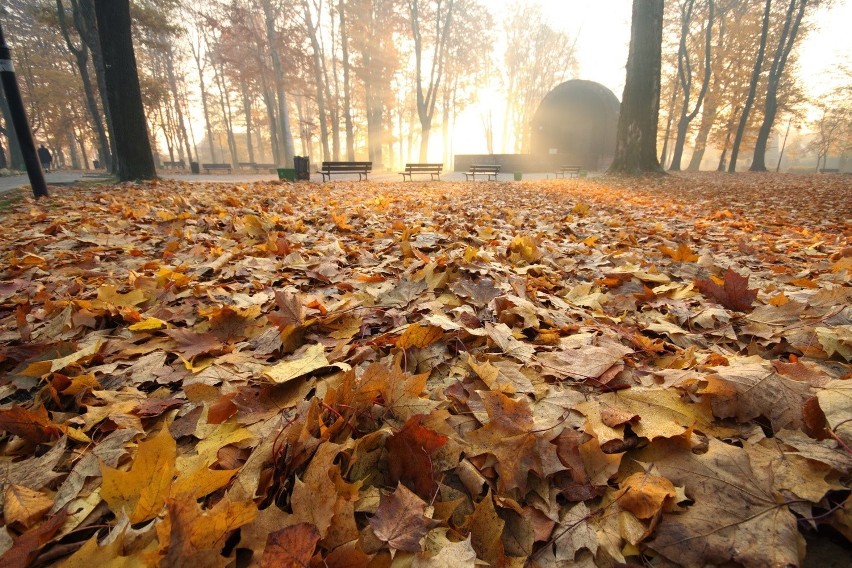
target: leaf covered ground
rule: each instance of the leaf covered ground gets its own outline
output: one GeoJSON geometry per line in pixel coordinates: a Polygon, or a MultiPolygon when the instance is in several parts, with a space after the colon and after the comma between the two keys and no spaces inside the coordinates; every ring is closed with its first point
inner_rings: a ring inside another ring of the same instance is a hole
{"type": "Polygon", "coordinates": [[[3,566],[123,566],[491,566],[741,565],[751,567],[799,565],[806,554],[804,536],[821,532],[852,539],[852,373],[852,224],[852,180],[849,176],[699,175],[643,180],[590,179],[511,183],[186,184],[175,182],[55,190],[49,200],[19,202],[4,214],[0,237],[0,450],[3,566]]]}

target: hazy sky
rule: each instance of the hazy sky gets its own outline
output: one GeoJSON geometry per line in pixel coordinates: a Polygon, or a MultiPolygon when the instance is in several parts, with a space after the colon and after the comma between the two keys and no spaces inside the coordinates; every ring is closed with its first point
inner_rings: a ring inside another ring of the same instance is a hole
{"type": "MultiPolygon", "coordinates": [[[[554,26],[579,36],[577,45],[580,64],[580,78],[598,81],[613,90],[620,99],[622,93],[630,31],[632,0],[540,0],[554,26]]],[[[817,28],[803,42],[800,49],[800,75],[806,82],[819,83],[832,81],[832,71],[841,62],[848,64],[852,53],[852,34],[848,28],[852,18],[852,3],[848,0],[837,0],[833,9],[819,8],[812,18],[817,28]]],[[[508,3],[493,1],[488,5],[508,3]]]]}
{"type": "MultiPolygon", "coordinates": [[[[567,32],[577,38],[578,78],[596,81],[608,87],[620,100],[623,91],[629,42],[632,0],[539,0],[552,25],[567,32]]],[[[851,65],[852,56],[852,32],[848,29],[852,18],[852,0],[835,0],[833,10],[821,8],[811,17],[816,29],[801,43],[798,72],[805,85],[807,94],[817,96],[839,78],[836,69],[839,64],[851,65]]],[[[466,110],[459,118],[459,126],[455,133],[454,151],[458,153],[486,151],[481,123],[482,107],[489,104],[483,100],[478,104],[466,110]]],[[[499,21],[511,0],[488,0],[487,5],[499,21]]],[[[495,129],[498,133],[502,125],[495,123],[495,129]]],[[[763,0],[749,0],[763,4],[763,0]]]]}

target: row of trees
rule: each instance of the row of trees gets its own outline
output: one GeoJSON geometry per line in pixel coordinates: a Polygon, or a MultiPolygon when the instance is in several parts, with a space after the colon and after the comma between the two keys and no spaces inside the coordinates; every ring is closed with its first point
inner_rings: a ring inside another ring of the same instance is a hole
{"type": "Polygon", "coordinates": [[[780,161],[767,165],[766,156],[779,116],[784,116],[786,124],[808,122],[812,134],[810,150],[824,157],[830,151],[845,151],[852,148],[849,93],[852,82],[848,79],[832,91],[832,97],[809,101],[794,71],[797,63],[796,46],[812,31],[809,16],[818,8],[829,3],[812,0],[765,0],[758,2],[739,0],[680,0],[662,5],[661,110],[659,164],[672,171],[700,169],[708,145],[720,150],[716,170],[735,172],[741,152],[748,150],[751,154],[750,171],[763,171],[780,166],[780,161]],[[691,139],[692,153],[688,163],[684,158],[685,150],[691,139]]]}
{"type": "MultiPolygon", "coordinates": [[[[549,26],[541,9],[533,2],[518,0],[509,7],[504,29],[499,29],[486,5],[478,0],[200,0],[189,4],[172,0],[131,0],[132,31],[149,134],[168,161],[252,162],[290,164],[295,153],[318,156],[325,160],[366,157],[378,164],[426,158],[435,125],[441,125],[445,161],[449,162],[452,151],[450,133],[457,115],[477,98],[477,87],[494,84],[508,95],[501,141],[519,152],[528,149],[527,125],[540,99],[554,85],[565,79],[574,66],[572,39],[549,26]]],[[[85,167],[95,159],[112,170],[115,147],[102,55],[98,43],[94,0],[10,0],[6,19],[13,41],[19,74],[36,138],[47,143],[61,161],[73,167],[85,167]]],[[[18,165],[13,139],[9,140],[12,166],[18,165]]]]}

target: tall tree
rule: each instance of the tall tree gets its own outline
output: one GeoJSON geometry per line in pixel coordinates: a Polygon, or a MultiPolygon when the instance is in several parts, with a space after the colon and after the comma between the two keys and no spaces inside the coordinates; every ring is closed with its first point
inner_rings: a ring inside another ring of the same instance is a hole
{"type": "Polygon", "coordinates": [[[351,81],[350,83],[351,68],[349,56],[349,43],[345,4],[343,0],[338,0],[338,14],[340,21],[340,29],[342,56],[343,76],[343,86],[344,96],[343,109],[345,125],[346,138],[347,160],[351,161],[355,161],[354,136],[354,129],[352,117],[351,100],[351,81]]]}
{"type": "Polygon", "coordinates": [[[808,0],[790,0],[785,16],[782,32],[777,45],[767,80],[766,94],[764,102],[764,116],[755,145],[753,160],[749,171],[766,171],[765,156],[768,141],[778,111],[778,88],[785,69],[788,58],[797,38],[808,0]]]}
{"type": "Polygon", "coordinates": [[[95,0],[95,10],[98,26],[98,33],[105,66],[105,80],[108,103],[111,109],[116,150],[116,172],[120,180],[152,179],[156,177],[153,155],[150,143],[137,70],[136,59],[132,42],[129,0],[95,0]]]}
{"type": "Polygon", "coordinates": [[[701,109],[710,83],[712,34],[715,6],[714,0],[708,0],[707,7],[707,25],[705,30],[704,67],[701,88],[693,110],[689,111],[690,97],[693,84],[692,69],[686,47],[686,35],[688,31],[688,22],[691,18],[694,0],[690,0],[688,8],[684,13],[684,29],[682,30],[681,47],[679,51],[679,59],[683,59],[683,63],[680,67],[680,84],[683,94],[683,101],[680,118],[678,122],[676,139],[670,169],[678,172],[681,168],[681,162],[688,128],[690,123],[701,109]]]}
{"type": "MultiPolygon", "coordinates": [[[[89,49],[85,41],[81,41],[79,46],[75,45],[71,37],[64,6],[62,0],[56,0],[58,20],[62,35],[68,50],[74,57],[83,87],[87,109],[98,140],[98,156],[100,160],[107,168],[111,169],[111,157],[109,143],[90,77],[88,64],[89,60],[89,49]]],[[[83,29],[82,13],[77,2],[72,0],[72,16],[76,29],[83,29]]]]}
{"type": "Polygon", "coordinates": [[[755,99],[759,80],[764,59],[770,20],[772,0],[766,0],[762,25],[758,52],[754,64],[751,81],[748,94],[740,115],[739,123],[731,152],[728,168],[728,173],[734,173],[736,170],[736,166],[739,150],[748,120],[750,111],[755,99]]]}
{"type": "Polygon", "coordinates": [[[408,0],[410,22],[414,43],[417,111],[422,133],[420,144],[419,160],[424,163],[427,159],[429,140],[436,103],[443,75],[447,49],[447,41],[450,33],[453,16],[454,0],[433,0],[421,6],[421,0],[408,0]],[[430,15],[434,20],[429,25],[435,30],[432,38],[432,53],[428,54],[429,72],[424,86],[423,62],[425,45],[423,27],[430,15]]]}
{"type": "Polygon", "coordinates": [[[626,79],[618,125],[614,160],[609,169],[610,173],[633,175],[652,172],[657,173],[663,172],[658,160],[656,147],[660,96],[661,51],[664,0],[633,0],[632,11],[631,37],[626,72],[626,79]]]}

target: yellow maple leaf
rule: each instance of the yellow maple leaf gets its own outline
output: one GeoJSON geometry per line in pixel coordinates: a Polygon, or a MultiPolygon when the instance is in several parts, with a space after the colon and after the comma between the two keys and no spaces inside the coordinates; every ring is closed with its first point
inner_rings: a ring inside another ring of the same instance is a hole
{"type": "Polygon", "coordinates": [[[677,250],[675,250],[665,245],[661,245],[659,248],[664,254],[676,261],[683,262],[697,262],[700,257],[694,253],[689,246],[684,243],[679,243],[677,250]]]}
{"type": "Polygon", "coordinates": [[[164,428],[156,436],[140,443],[135,458],[129,471],[123,471],[101,464],[102,480],[101,495],[115,514],[125,509],[133,524],[148,520],[158,515],[163,507],[175,474],[176,443],[170,434],[168,428],[164,428]]]}
{"type": "Polygon", "coordinates": [[[443,330],[439,327],[429,325],[413,324],[404,331],[396,343],[397,347],[404,350],[413,347],[424,348],[438,341],[443,335],[443,330]]]}
{"type": "Polygon", "coordinates": [[[148,331],[161,329],[167,326],[166,322],[157,318],[152,317],[131,325],[127,328],[132,331],[148,331]]]}

